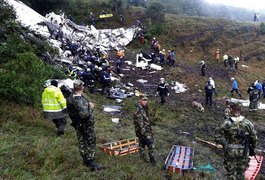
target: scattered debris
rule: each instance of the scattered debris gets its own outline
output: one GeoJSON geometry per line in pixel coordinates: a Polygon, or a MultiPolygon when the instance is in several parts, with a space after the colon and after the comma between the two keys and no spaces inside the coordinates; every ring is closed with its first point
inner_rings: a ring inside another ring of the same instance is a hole
{"type": "Polygon", "coordinates": [[[112,118],[112,120],[111,118],[112,122],[116,123],[117,125],[119,122],[119,118],[112,118]]]}
{"type": "MultiPolygon", "coordinates": [[[[249,106],[250,101],[248,100],[243,100],[232,98],[231,97],[231,102],[235,102],[236,104],[238,102],[242,104],[242,106],[246,107],[250,107],[249,106]]],[[[265,109],[265,104],[264,104],[260,102],[259,101],[258,108],[259,109],[265,109]]]]}
{"type": "Polygon", "coordinates": [[[103,106],[103,111],[111,114],[117,114],[121,113],[121,106],[107,105],[103,105],[102,108],[103,106]]]}
{"type": "Polygon", "coordinates": [[[185,84],[180,84],[182,83],[175,82],[175,86],[171,88],[173,89],[172,90],[176,91],[174,92],[177,93],[181,93],[187,91],[187,88],[185,84]]]}
{"type": "Polygon", "coordinates": [[[140,83],[144,83],[148,82],[148,80],[140,79],[139,79],[136,81],[140,83]]]}
{"type": "Polygon", "coordinates": [[[243,65],[242,63],[242,67],[246,68],[250,68],[246,65],[243,65]]]}

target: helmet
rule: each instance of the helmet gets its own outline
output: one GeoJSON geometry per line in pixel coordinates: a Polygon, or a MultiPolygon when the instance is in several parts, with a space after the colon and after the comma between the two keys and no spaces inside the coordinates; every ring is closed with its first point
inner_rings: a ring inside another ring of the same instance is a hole
{"type": "Polygon", "coordinates": [[[233,77],[231,77],[231,81],[235,80],[235,78],[233,77]]]}

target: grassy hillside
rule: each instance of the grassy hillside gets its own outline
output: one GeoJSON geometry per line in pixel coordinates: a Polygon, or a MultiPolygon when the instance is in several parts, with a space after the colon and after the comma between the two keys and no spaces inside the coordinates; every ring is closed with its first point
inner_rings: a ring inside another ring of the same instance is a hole
{"type": "MultiPolygon", "coordinates": [[[[158,166],[154,168],[150,165],[142,162],[137,153],[122,157],[109,156],[97,150],[96,156],[97,160],[108,167],[106,171],[92,172],[82,165],[82,161],[78,151],[75,132],[69,121],[64,137],[56,137],[55,129],[52,123],[43,118],[40,104],[34,107],[16,103],[9,100],[1,100],[0,117],[0,179],[196,179],[224,179],[225,170],[222,163],[222,153],[218,150],[195,141],[193,137],[197,136],[212,142],[214,130],[222,121],[224,105],[225,103],[223,97],[229,97],[230,79],[233,76],[237,78],[239,86],[244,98],[248,98],[246,91],[249,84],[257,79],[262,81],[265,74],[263,68],[265,64],[265,54],[264,43],[265,37],[259,34],[259,28],[257,24],[232,22],[219,19],[188,17],[182,17],[168,14],[166,18],[165,32],[157,37],[163,49],[175,49],[178,66],[173,68],[166,66],[163,71],[150,75],[139,69],[129,72],[124,72],[126,77],[123,82],[129,81],[134,84],[136,79],[142,78],[148,79],[151,84],[156,84],[161,76],[169,80],[173,80],[187,84],[189,91],[181,94],[175,94],[172,90],[164,106],[159,106],[159,99],[152,96],[149,104],[151,112],[156,145],[158,166]],[[200,173],[195,171],[183,177],[164,172],[164,162],[172,145],[181,145],[195,147],[194,167],[210,164],[217,169],[216,173],[200,173]],[[195,99],[203,104],[205,99],[203,88],[209,76],[213,77],[217,86],[218,96],[214,96],[215,106],[206,108],[205,113],[200,113],[191,106],[191,101],[195,99]],[[227,68],[224,68],[222,62],[216,64],[213,54],[218,47],[222,55],[226,53],[242,57],[238,71],[234,73],[229,72],[227,68]],[[202,59],[207,62],[206,77],[201,77],[198,64],[202,59]],[[180,133],[181,131],[190,132],[193,136],[187,136],[180,133]],[[242,64],[249,67],[243,69],[242,64]]],[[[136,98],[129,98],[124,101],[121,115],[115,117],[120,117],[121,123],[115,124],[111,122],[111,115],[102,113],[102,105],[115,104],[115,102],[100,95],[86,93],[89,99],[94,102],[96,107],[95,111],[97,144],[135,137],[132,117],[135,107],[136,98]]],[[[253,121],[258,132],[258,149],[265,147],[265,126],[264,122],[265,114],[263,109],[254,114],[249,113],[246,107],[241,113],[253,121]]],[[[141,46],[137,40],[131,43],[126,52],[126,59],[134,61],[136,52],[142,50],[149,52],[149,44],[141,46]]],[[[139,86],[138,88],[152,95],[155,90],[151,88],[143,88],[139,86]]],[[[265,170],[264,165],[259,176],[260,180],[265,178],[265,170]]]]}

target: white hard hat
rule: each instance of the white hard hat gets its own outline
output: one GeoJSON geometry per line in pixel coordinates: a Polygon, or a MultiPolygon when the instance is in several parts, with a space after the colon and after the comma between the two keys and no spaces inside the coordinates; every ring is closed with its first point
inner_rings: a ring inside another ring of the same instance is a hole
{"type": "Polygon", "coordinates": [[[231,77],[231,81],[235,80],[235,78],[233,77],[231,77]]]}

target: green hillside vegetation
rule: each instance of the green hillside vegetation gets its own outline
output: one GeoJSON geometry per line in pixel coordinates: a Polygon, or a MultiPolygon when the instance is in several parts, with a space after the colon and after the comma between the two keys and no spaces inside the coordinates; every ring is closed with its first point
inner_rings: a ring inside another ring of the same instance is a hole
{"type": "MultiPolygon", "coordinates": [[[[46,44],[40,44],[35,38],[20,38],[26,34],[27,30],[14,23],[12,11],[0,0],[1,4],[0,25],[0,102],[1,106],[0,111],[0,179],[196,179],[224,179],[225,172],[221,151],[196,141],[194,137],[196,136],[213,142],[214,129],[222,122],[225,104],[224,97],[230,97],[231,77],[235,77],[238,81],[240,90],[244,98],[248,99],[247,89],[250,84],[258,78],[261,82],[265,76],[265,37],[260,30],[260,24],[249,22],[238,22],[214,18],[178,16],[174,14],[166,14],[165,21],[160,34],[151,33],[149,28],[154,27],[152,23],[148,27],[148,21],[143,21],[148,31],[147,45],[142,46],[137,38],[125,50],[126,59],[134,61],[136,52],[143,51],[149,51],[150,40],[154,35],[159,41],[162,48],[175,50],[178,67],[174,68],[166,66],[164,70],[151,76],[144,71],[138,69],[130,75],[131,80],[139,79],[134,74],[141,75],[151,81],[157,83],[160,77],[184,83],[188,86],[189,91],[179,94],[170,91],[171,96],[167,98],[167,103],[163,106],[159,106],[159,98],[151,97],[149,106],[153,124],[157,157],[157,168],[142,162],[137,153],[121,157],[109,156],[97,149],[96,156],[97,161],[107,166],[107,170],[96,172],[92,172],[83,165],[78,150],[75,132],[69,120],[64,137],[56,137],[55,128],[52,123],[43,118],[41,104],[41,94],[43,90],[43,85],[46,79],[55,78],[65,78],[63,70],[45,60],[45,52],[56,53],[46,44]],[[183,176],[169,173],[164,171],[164,162],[172,145],[181,145],[195,148],[194,167],[210,164],[218,170],[214,173],[194,171],[183,176]],[[205,105],[204,85],[210,75],[215,81],[219,95],[213,97],[215,103],[213,107],[205,107],[205,113],[198,112],[191,104],[194,99],[205,105]],[[225,53],[241,57],[239,68],[237,72],[233,73],[224,68],[222,62],[216,63],[214,59],[214,52],[218,47],[221,52],[221,57],[225,53]],[[203,59],[207,65],[205,78],[200,76],[199,63],[203,59]],[[180,133],[189,132],[190,136],[180,133]],[[241,67],[244,63],[248,68],[241,67]]],[[[90,94],[86,91],[86,95],[95,105],[95,111],[97,144],[135,137],[133,121],[133,114],[137,97],[125,99],[120,118],[121,123],[117,124],[111,122],[112,116],[102,112],[102,105],[115,104],[113,100],[108,99],[98,94],[90,94]]],[[[252,120],[258,133],[258,149],[265,147],[265,126],[264,121],[265,115],[264,110],[260,110],[254,114],[249,113],[247,108],[244,108],[242,114],[252,120]]],[[[133,14],[137,14],[139,19],[145,20],[146,16],[144,7],[130,7],[124,13],[125,17],[132,17],[133,14]]],[[[117,17],[110,20],[108,25],[104,24],[98,26],[120,27],[117,17]]],[[[136,19],[132,18],[126,18],[125,26],[133,25],[136,19]]],[[[258,179],[265,179],[265,170],[264,164],[258,179]]],[[[147,90],[151,94],[156,90],[147,90]]],[[[115,58],[111,54],[110,59],[115,58]]]]}

